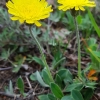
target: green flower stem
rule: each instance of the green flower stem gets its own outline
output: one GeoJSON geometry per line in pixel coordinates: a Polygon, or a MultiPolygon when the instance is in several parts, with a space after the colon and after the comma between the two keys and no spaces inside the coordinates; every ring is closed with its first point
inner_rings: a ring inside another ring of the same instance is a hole
{"type": "Polygon", "coordinates": [[[42,47],[41,46],[36,37],[32,32],[31,26],[29,26],[29,29],[32,39],[33,37],[33,41],[34,39],[38,47],[41,54],[42,59],[43,63],[47,70],[50,78],[52,82],[54,82],[53,78],[51,74],[50,70],[45,58],[42,47]]]}
{"type": "Polygon", "coordinates": [[[80,43],[80,39],[79,32],[78,25],[76,17],[74,18],[75,20],[76,32],[77,39],[78,47],[78,76],[80,79],[81,75],[81,56],[80,43]]]}

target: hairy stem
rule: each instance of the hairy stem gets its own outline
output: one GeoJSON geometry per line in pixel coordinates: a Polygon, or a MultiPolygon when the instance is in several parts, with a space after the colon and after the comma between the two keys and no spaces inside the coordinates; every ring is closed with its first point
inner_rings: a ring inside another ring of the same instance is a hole
{"type": "Polygon", "coordinates": [[[80,40],[79,31],[78,24],[75,16],[74,20],[75,19],[76,32],[78,47],[78,75],[79,79],[81,76],[81,55],[80,44],[80,40]]]}
{"type": "Polygon", "coordinates": [[[42,47],[41,46],[36,37],[32,32],[32,28],[33,27],[29,26],[29,30],[32,38],[33,38],[33,41],[34,39],[39,49],[42,59],[43,63],[46,68],[48,72],[48,74],[52,82],[53,82],[53,78],[51,74],[50,70],[45,58],[42,47]]]}

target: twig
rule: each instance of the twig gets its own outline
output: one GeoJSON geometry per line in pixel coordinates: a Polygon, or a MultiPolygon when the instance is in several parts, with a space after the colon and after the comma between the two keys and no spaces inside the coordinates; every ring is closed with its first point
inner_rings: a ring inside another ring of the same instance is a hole
{"type": "Polygon", "coordinates": [[[8,94],[4,92],[0,92],[0,95],[6,96],[10,98],[15,98],[15,96],[10,94],[8,94]]]}
{"type": "Polygon", "coordinates": [[[0,71],[3,71],[12,69],[12,67],[7,67],[9,68],[0,68],[0,71]]]}
{"type": "Polygon", "coordinates": [[[98,100],[98,99],[94,94],[93,97],[97,100],[98,100]]]}
{"type": "Polygon", "coordinates": [[[45,90],[39,93],[36,93],[36,96],[44,94],[48,92],[48,90],[45,90]]]}
{"type": "Polygon", "coordinates": [[[32,89],[32,87],[29,80],[27,76],[25,76],[26,79],[30,89],[32,89]]]}

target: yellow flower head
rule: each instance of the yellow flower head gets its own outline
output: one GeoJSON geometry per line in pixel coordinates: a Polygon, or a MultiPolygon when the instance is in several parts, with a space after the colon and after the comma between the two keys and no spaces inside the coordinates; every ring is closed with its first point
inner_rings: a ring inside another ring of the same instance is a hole
{"type": "Polygon", "coordinates": [[[95,7],[96,5],[94,1],[88,0],[58,0],[58,3],[62,5],[59,6],[59,10],[61,10],[65,11],[71,9],[75,8],[73,9],[77,10],[81,10],[84,11],[85,9],[84,8],[85,6],[90,7],[95,7]]]}
{"type": "Polygon", "coordinates": [[[39,20],[44,19],[49,17],[50,13],[50,12],[54,11],[50,8],[52,7],[47,5],[49,4],[44,0],[10,0],[6,3],[7,9],[8,7],[8,12],[12,15],[11,18],[13,20],[18,20],[22,23],[26,22],[26,23],[30,24],[34,24],[33,23],[37,25],[37,26],[41,26],[40,22],[39,21],[39,20]]]}

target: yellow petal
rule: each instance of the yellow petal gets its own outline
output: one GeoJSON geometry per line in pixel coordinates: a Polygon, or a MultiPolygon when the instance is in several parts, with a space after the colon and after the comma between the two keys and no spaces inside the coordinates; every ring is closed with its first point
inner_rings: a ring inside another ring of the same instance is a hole
{"type": "Polygon", "coordinates": [[[24,21],[23,19],[19,18],[19,21],[21,24],[24,23],[25,19],[24,21]]]}
{"type": "Polygon", "coordinates": [[[79,10],[79,6],[78,8],[76,5],[75,10],[79,10]]]}
{"type": "Polygon", "coordinates": [[[79,6],[80,10],[85,11],[84,7],[80,6],[80,8],[79,6]]]}
{"type": "Polygon", "coordinates": [[[58,3],[61,5],[57,7],[59,8],[57,9],[65,11],[66,10],[75,8],[75,10],[80,10],[84,11],[85,9],[84,8],[85,6],[90,7],[95,7],[96,5],[94,1],[88,0],[58,0],[58,3]]]}
{"type": "Polygon", "coordinates": [[[35,26],[39,26],[40,28],[41,25],[39,21],[38,21],[33,22],[37,25],[35,26]]]}
{"type": "Polygon", "coordinates": [[[31,24],[34,23],[34,20],[30,19],[26,20],[26,24],[27,23],[31,24]]]}
{"type": "Polygon", "coordinates": [[[34,23],[38,26],[42,26],[41,25],[38,21],[42,19],[48,18],[50,15],[50,13],[54,10],[50,7],[52,6],[50,4],[49,6],[46,0],[9,0],[6,4],[6,5],[8,9],[8,11],[13,17],[10,18],[13,20],[19,20],[21,24],[22,23],[25,22],[30,24],[34,23]],[[16,16],[18,17],[15,17],[16,16]]]}
{"type": "Polygon", "coordinates": [[[13,20],[18,20],[20,18],[18,17],[9,17],[13,20]]]}

